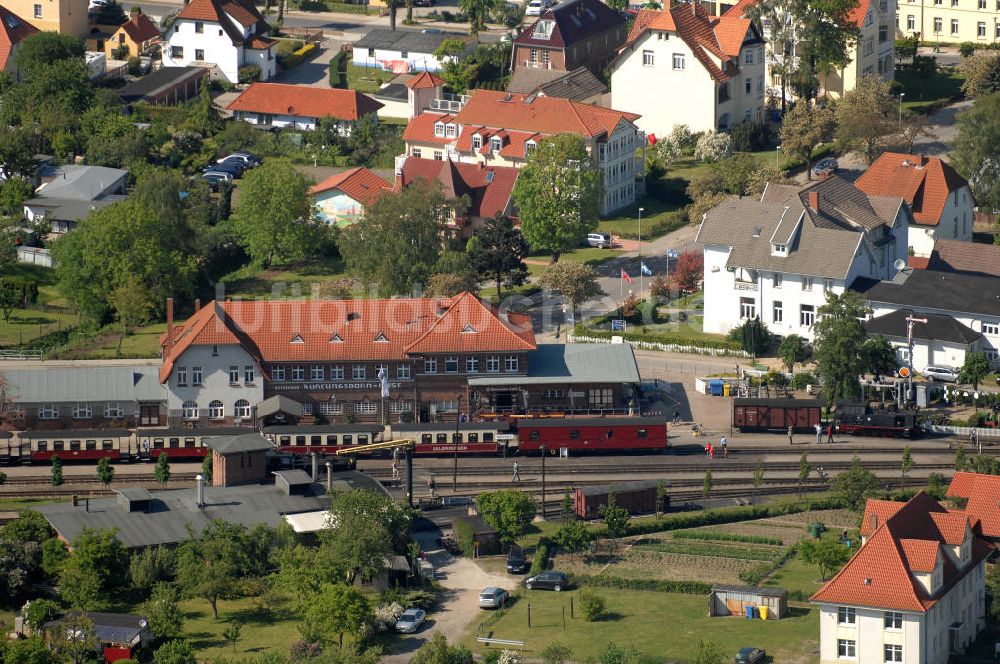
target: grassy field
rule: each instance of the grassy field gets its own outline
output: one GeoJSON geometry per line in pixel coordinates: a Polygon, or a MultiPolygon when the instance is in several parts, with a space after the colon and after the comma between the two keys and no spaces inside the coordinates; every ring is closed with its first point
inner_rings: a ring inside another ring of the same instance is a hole
{"type": "Polygon", "coordinates": [[[227,297],[238,298],[260,298],[269,296],[287,297],[293,292],[293,286],[299,288],[301,297],[309,296],[311,284],[343,278],[347,276],[343,263],[339,258],[318,258],[266,269],[261,269],[251,265],[229,275],[223,279],[227,297]]]}
{"type": "Polygon", "coordinates": [[[910,71],[896,71],[896,80],[901,84],[904,95],[902,107],[906,111],[921,113],[925,113],[940,105],[946,103],[953,97],[959,93],[964,78],[955,71],[948,69],[941,69],[930,78],[922,78],[910,71]]]}
{"type": "Polygon", "coordinates": [[[183,633],[192,646],[199,661],[210,661],[218,657],[243,657],[271,649],[285,654],[300,635],[297,629],[298,618],[284,606],[280,606],[268,614],[258,608],[253,599],[241,599],[229,601],[219,600],[219,621],[213,618],[209,604],[204,600],[188,600],[181,602],[180,607],[184,614],[183,633]],[[233,646],[222,636],[223,632],[234,619],[242,625],[242,631],[234,652],[233,646]]]}
{"type": "Polygon", "coordinates": [[[572,661],[585,661],[598,655],[609,642],[634,646],[641,654],[659,661],[691,660],[701,639],[716,641],[728,654],[734,655],[741,646],[752,645],[765,648],[774,661],[789,664],[815,662],[819,630],[818,611],[811,608],[793,608],[789,617],[779,621],[749,621],[738,617],[707,617],[707,598],[702,596],[651,592],[635,592],[599,589],[598,593],[607,599],[608,618],[597,622],[586,622],[579,616],[570,618],[570,597],[579,611],[579,592],[525,591],[502,617],[485,611],[474,621],[465,642],[480,654],[484,650],[475,643],[476,626],[492,618],[484,630],[496,638],[525,640],[524,656],[534,660],[547,645],[557,643],[570,647],[572,661]],[[531,609],[532,628],[527,626],[528,605],[531,609]],[[566,614],[566,624],[563,628],[563,608],[566,614]]]}
{"type": "Polygon", "coordinates": [[[68,309],[65,302],[55,288],[55,276],[53,271],[49,268],[15,262],[11,267],[7,276],[31,280],[38,284],[39,292],[37,304],[28,309],[17,308],[12,311],[9,320],[0,319],[0,345],[17,345],[29,342],[37,337],[62,329],[77,326],[77,316],[68,309]]]}
{"type": "MultiPolygon", "coordinates": [[[[670,165],[667,169],[668,176],[677,178],[681,178],[688,181],[699,175],[703,174],[711,168],[711,164],[696,161],[693,157],[685,157],[670,165]]],[[[776,150],[772,149],[750,153],[763,165],[774,165],[776,157],[776,150]]]]}
{"type": "Polygon", "coordinates": [[[161,335],[166,332],[166,323],[156,323],[135,329],[132,334],[125,336],[119,354],[118,345],[119,339],[117,331],[106,332],[76,343],[71,342],[68,348],[58,351],[57,356],[61,359],[103,359],[123,357],[138,358],[154,358],[160,356],[160,347],[159,342],[161,335]]]}
{"type": "Polygon", "coordinates": [[[600,221],[598,225],[599,231],[623,237],[639,239],[639,229],[638,208],[643,207],[642,228],[642,238],[648,241],[655,239],[671,231],[671,222],[678,217],[677,211],[685,207],[688,201],[683,192],[687,182],[677,184],[678,178],[671,178],[671,196],[667,199],[647,195],[635,204],[618,211],[614,216],[600,221]]]}
{"type": "Polygon", "coordinates": [[[60,502],[65,499],[57,498],[41,498],[43,497],[33,498],[29,497],[23,498],[8,498],[0,497],[0,511],[9,511],[13,512],[25,509],[34,509],[40,506],[60,502]]]}

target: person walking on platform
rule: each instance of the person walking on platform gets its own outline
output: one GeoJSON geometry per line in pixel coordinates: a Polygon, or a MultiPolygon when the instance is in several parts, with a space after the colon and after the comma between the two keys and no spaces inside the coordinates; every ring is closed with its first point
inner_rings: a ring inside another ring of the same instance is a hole
{"type": "Polygon", "coordinates": [[[515,461],[513,465],[513,471],[511,481],[514,485],[520,482],[519,466],[518,462],[515,461]]]}

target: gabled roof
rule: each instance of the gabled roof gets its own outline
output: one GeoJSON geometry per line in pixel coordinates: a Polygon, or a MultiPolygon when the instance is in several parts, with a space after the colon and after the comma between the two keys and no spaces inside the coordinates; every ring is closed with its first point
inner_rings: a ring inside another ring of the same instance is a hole
{"type": "Polygon", "coordinates": [[[968,185],[967,181],[948,164],[939,158],[919,155],[885,152],[856,181],[857,188],[871,195],[901,196],[910,205],[915,222],[920,225],[935,226],[939,224],[940,218],[951,194],[968,185]]]}
{"type": "Polygon", "coordinates": [[[542,94],[546,96],[565,98],[581,102],[598,97],[608,91],[607,86],[586,67],[580,67],[569,72],[547,69],[523,67],[514,70],[507,88],[508,92],[524,94],[542,94]]]}
{"type": "Polygon", "coordinates": [[[446,124],[455,122],[455,115],[430,112],[424,112],[410,119],[403,133],[403,140],[407,142],[424,143],[436,143],[443,146],[450,142],[454,141],[454,138],[447,138],[443,136],[436,136],[434,132],[434,125],[439,122],[446,124]]]}
{"type": "Polygon", "coordinates": [[[332,88],[323,88],[300,85],[260,82],[255,82],[228,105],[228,110],[235,111],[312,118],[330,117],[338,120],[355,121],[370,113],[376,113],[383,104],[357,91],[332,88]]]}
{"type": "Polygon", "coordinates": [[[1000,291],[997,287],[997,277],[949,272],[931,269],[915,270],[906,269],[901,271],[890,281],[876,281],[866,278],[859,279],[850,287],[860,292],[867,301],[897,305],[921,311],[933,309],[951,312],[981,314],[995,317],[1000,316],[1000,291]]]}
{"type": "Polygon", "coordinates": [[[438,76],[430,72],[424,71],[409,79],[405,85],[411,89],[424,89],[445,86],[445,81],[438,76]]]}
{"type": "Polygon", "coordinates": [[[471,217],[491,217],[507,208],[519,171],[512,167],[485,166],[481,163],[475,164],[452,161],[448,159],[442,161],[411,157],[407,157],[402,165],[401,174],[402,185],[407,186],[417,179],[441,182],[447,196],[453,198],[465,195],[469,197],[470,205],[464,215],[471,217]]]}
{"type": "Polygon", "coordinates": [[[865,19],[872,6],[871,0],[860,0],[850,11],[847,17],[849,22],[859,28],[863,27],[865,19]]]}
{"type": "Polygon", "coordinates": [[[934,247],[926,267],[933,270],[993,276],[1000,277],[1000,245],[977,243],[948,239],[939,239],[935,241],[934,247]]]}
{"type": "Polygon", "coordinates": [[[869,537],[902,507],[904,503],[896,501],[869,499],[866,504],[862,519],[860,530],[860,535],[863,537],[869,537]]]}
{"type": "Polygon", "coordinates": [[[18,44],[31,34],[38,32],[36,28],[4,7],[0,6],[0,70],[5,69],[13,51],[18,44]]]}
{"type": "Polygon", "coordinates": [[[996,539],[1000,537],[1000,476],[985,475],[966,472],[956,472],[945,495],[966,498],[967,502],[964,510],[978,532],[985,537],[996,539]]]}
{"type": "Polygon", "coordinates": [[[568,0],[548,9],[534,22],[524,29],[515,40],[516,44],[565,48],[585,41],[610,29],[624,24],[626,19],[599,0],[568,0]],[[543,21],[551,22],[551,30],[543,34],[536,34],[536,26],[543,21]]]}
{"type": "Polygon", "coordinates": [[[811,598],[812,602],[884,609],[923,612],[930,608],[991,553],[992,549],[985,541],[973,535],[969,559],[961,569],[940,551],[941,545],[961,545],[969,534],[969,521],[964,512],[948,511],[924,492],[919,492],[911,500],[891,507],[887,501],[870,501],[865,510],[866,516],[882,513],[887,517],[867,536],[867,540],[845,566],[811,598]],[[932,595],[917,581],[913,573],[924,573],[935,570],[939,564],[942,572],[942,583],[932,595]]]}
{"type": "MultiPolygon", "coordinates": [[[[932,314],[920,314],[915,317],[927,319],[927,323],[913,323],[912,338],[927,341],[935,341],[968,345],[973,343],[982,337],[982,334],[970,328],[951,316],[932,314]]],[[[914,316],[914,311],[907,309],[899,309],[864,322],[866,332],[870,335],[880,335],[901,338],[907,338],[908,317],[914,316]]]]}
{"type": "Polygon", "coordinates": [[[372,171],[364,167],[357,167],[329,177],[312,187],[308,193],[313,195],[334,189],[338,189],[351,198],[364,206],[370,205],[384,192],[392,189],[392,185],[372,171]]]}
{"type": "Polygon", "coordinates": [[[190,0],[177,15],[177,19],[183,19],[218,23],[230,38],[233,44],[242,44],[244,39],[243,32],[234,25],[233,20],[245,29],[253,28],[253,32],[260,34],[266,33],[268,27],[252,0],[190,0]]]}
{"type": "Polygon", "coordinates": [[[128,21],[121,25],[119,29],[124,31],[132,41],[138,44],[154,39],[158,39],[161,35],[160,31],[157,27],[145,14],[140,11],[136,11],[131,14],[128,21]]]}
{"type": "Polygon", "coordinates": [[[535,346],[530,316],[503,313],[465,292],[452,298],[438,299],[431,298],[350,300],[292,300],[213,302],[201,309],[181,325],[174,328],[172,344],[165,333],[161,339],[164,359],[160,369],[161,383],[168,379],[178,357],[191,345],[239,345],[260,363],[317,360],[379,360],[404,359],[414,353],[475,350],[506,351],[532,350],[535,346]]]}

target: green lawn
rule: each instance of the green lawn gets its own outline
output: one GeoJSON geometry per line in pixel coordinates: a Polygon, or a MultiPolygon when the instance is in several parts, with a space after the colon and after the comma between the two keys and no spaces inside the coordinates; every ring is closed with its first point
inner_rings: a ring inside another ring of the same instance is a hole
{"type": "Polygon", "coordinates": [[[910,112],[923,113],[929,112],[934,107],[948,102],[951,98],[960,93],[960,89],[964,78],[955,71],[948,69],[942,69],[930,78],[923,78],[910,71],[896,71],[896,79],[902,86],[902,90],[905,95],[903,99],[903,109],[910,112]]]}
{"type": "Polygon", "coordinates": [[[77,343],[71,343],[69,348],[59,352],[59,356],[66,359],[102,359],[122,357],[139,358],[152,358],[160,356],[160,336],[166,332],[166,322],[148,325],[137,329],[132,333],[126,336],[122,342],[120,354],[118,350],[119,337],[116,330],[111,330],[77,343]]]}
{"type": "Polygon", "coordinates": [[[219,621],[213,619],[210,606],[206,600],[187,600],[180,603],[180,607],[184,614],[183,635],[191,644],[199,661],[210,661],[222,657],[244,657],[272,649],[284,654],[299,637],[297,617],[284,606],[280,606],[268,614],[260,610],[253,599],[245,599],[229,601],[219,600],[219,621]],[[243,630],[234,650],[221,634],[233,619],[239,621],[243,630]]]}
{"type": "Polygon", "coordinates": [[[707,617],[707,596],[599,589],[598,593],[607,599],[608,618],[598,622],[585,622],[580,615],[570,619],[570,597],[579,612],[579,592],[523,591],[503,617],[483,611],[473,622],[466,640],[468,645],[481,654],[485,650],[475,642],[477,625],[492,618],[484,630],[495,638],[524,640],[524,658],[535,660],[547,645],[557,642],[570,648],[572,661],[585,661],[598,655],[609,642],[634,646],[643,655],[657,661],[687,661],[693,657],[701,639],[715,641],[731,656],[744,645],[764,647],[775,662],[815,662],[819,630],[818,610],[811,608],[791,608],[789,617],[775,621],[750,621],[739,617],[707,617]],[[532,628],[527,627],[528,605],[531,609],[532,628]],[[566,616],[566,625],[563,629],[563,608],[566,616]]]}
{"type": "Polygon", "coordinates": [[[288,297],[294,284],[301,288],[301,297],[309,296],[311,284],[344,278],[348,275],[340,258],[320,258],[306,260],[291,264],[262,269],[249,265],[223,278],[227,297],[242,298],[258,298],[264,296],[288,297]]]}
{"type": "Polygon", "coordinates": [[[65,302],[56,289],[54,271],[49,268],[15,262],[11,267],[7,276],[31,280],[38,284],[39,291],[38,302],[29,309],[18,308],[13,310],[8,321],[0,317],[0,345],[17,345],[26,343],[37,337],[62,329],[75,327],[78,321],[77,316],[65,306],[65,302]]]}
{"type": "Polygon", "coordinates": [[[64,501],[64,499],[60,498],[33,498],[29,497],[19,498],[4,498],[0,497],[0,511],[9,511],[13,512],[25,509],[34,509],[40,506],[64,501]]]}
{"type": "Polygon", "coordinates": [[[790,592],[799,591],[809,597],[821,588],[819,569],[817,565],[809,565],[805,563],[796,556],[790,560],[773,575],[767,579],[764,585],[770,587],[778,587],[790,592]]]}
{"type": "Polygon", "coordinates": [[[687,204],[687,198],[683,194],[685,183],[678,194],[670,196],[668,200],[647,195],[637,203],[618,211],[615,216],[600,221],[598,227],[600,231],[626,238],[639,239],[639,230],[638,208],[643,207],[642,226],[642,239],[653,240],[685,224],[687,219],[678,212],[687,204]]]}
{"type": "Polygon", "coordinates": [[[369,68],[356,66],[349,60],[346,64],[346,73],[349,88],[364,93],[372,93],[377,91],[380,87],[379,81],[385,82],[394,77],[394,74],[375,67],[369,68]]]}
{"type": "MultiPolygon", "coordinates": [[[[711,164],[697,161],[691,156],[676,161],[667,168],[667,175],[671,177],[680,178],[689,181],[695,177],[705,173],[711,168],[711,164]]],[[[750,153],[759,160],[762,165],[774,165],[777,151],[773,149],[750,153]]]]}
{"type": "MultiPolygon", "coordinates": [[[[560,254],[559,261],[565,261],[583,263],[589,264],[595,266],[618,257],[623,253],[619,250],[609,249],[602,249],[594,247],[579,247],[567,252],[560,254]]],[[[540,261],[545,261],[546,266],[551,259],[551,255],[547,252],[543,251],[539,251],[531,254],[528,259],[536,264],[540,261]]],[[[531,263],[529,263],[529,270],[531,267],[531,263]]],[[[544,265],[540,266],[544,269],[544,265]]]]}

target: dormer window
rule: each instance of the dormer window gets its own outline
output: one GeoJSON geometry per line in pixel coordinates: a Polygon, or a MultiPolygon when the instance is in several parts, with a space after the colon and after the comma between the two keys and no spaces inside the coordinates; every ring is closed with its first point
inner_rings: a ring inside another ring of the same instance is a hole
{"type": "Polygon", "coordinates": [[[438,137],[445,137],[445,128],[444,123],[438,122],[434,126],[434,135],[438,137]]]}
{"type": "Polygon", "coordinates": [[[776,243],[772,243],[772,255],[779,256],[787,256],[788,252],[786,244],[776,243]]]}
{"type": "Polygon", "coordinates": [[[290,341],[290,343],[295,344],[303,344],[304,342],[303,338],[300,335],[296,334],[290,341]]]}
{"type": "Polygon", "coordinates": [[[446,125],[446,137],[453,138],[457,136],[457,125],[450,123],[446,125]]]}
{"type": "Polygon", "coordinates": [[[462,330],[462,334],[476,333],[477,331],[474,326],[470,323],[467,323],[462,330]]]}
{"type": "Polygon", "coordinates": [[[375,339],[374,338],[374,342],[379,343],[388,343],[389,340],[383,332],[379,332],[375,339]]]}
{"type": "Polygon", "coordinates": [[[490,147],[492,151],[497,152],[501,151],[502,144],[502,140],[498,137],[492,137],[490,140],[490,147]]]}
{"type": "Polygon", "coordinates": [[[528,140],[525,145],[525,158],[529,157],[533,151],[537,148],[537,143],[532,140],[528,140]]]}
{"type": "Polygon", "coordinates": [[[343,343],[343,339],[342,338],[338,333],[334,333],[330,339],[330,343],[343,343]]]}
{"type": "Polygon", "coordinates": [[[472,135],[472,145],[473,149],[478,150],[482,148],[483,142],[483,138],[479,133],[472,135]]]}

